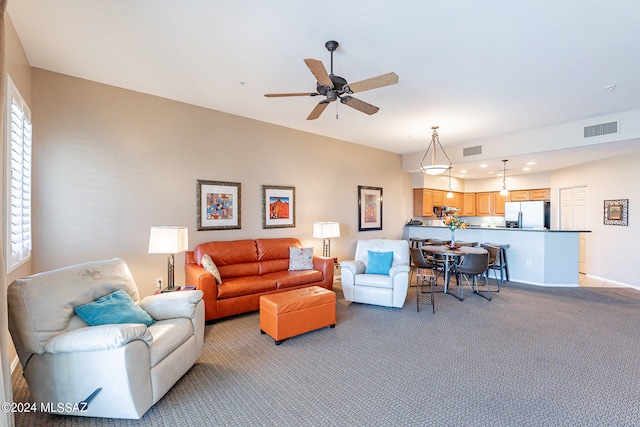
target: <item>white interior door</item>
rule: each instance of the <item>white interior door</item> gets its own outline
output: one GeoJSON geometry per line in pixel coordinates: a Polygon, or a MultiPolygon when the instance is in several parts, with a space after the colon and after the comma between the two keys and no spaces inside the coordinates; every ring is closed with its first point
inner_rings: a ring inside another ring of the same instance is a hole
{"type": "MultiPolygon", "coordinates": [[[[560,229],[577,229],[588,230],[588,189],[586,186],[578,187],[568,188],[560,190],[560,229]]],[[[587,237],[588,233],[581,233],[579,239],[579,273],[586,273],[587,237]]]]}

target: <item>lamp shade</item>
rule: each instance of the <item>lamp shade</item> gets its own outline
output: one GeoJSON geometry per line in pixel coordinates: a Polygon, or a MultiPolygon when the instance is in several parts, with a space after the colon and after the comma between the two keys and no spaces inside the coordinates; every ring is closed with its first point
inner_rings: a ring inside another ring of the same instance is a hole
{"type": "Polygon", "coordinates": [[[152,226],[150,232],[149,245],[148,254],[176,254],[188,250],[188,228],[184,226],[152,226]]]}
{"type": "Polygon", "coordinates": [[[432,164],[434,165],[422,166],[421,165],[421,170],[425,173],[429,175],[438,175],[443,173],[447,171],[450,167],[450,165],[440,164],[432,164]]]}
{"type": "Polygon", "coordinates": [[[322,238],[324,239],[329,238],[340,237],[340,227],[339,222],[315,222],[313,225],[313,238],[322,238]]]}
{"type": "Polygon", "coordinates": [[[420,163],[420,168],[425,174],[432,175],[437,175],[441,174],[445,172],[451,168],[451,162],[449,158],[441,144],[439,140],[439,136],[437,132],[438,126],[433,126],[432,128],[433,132],[431,142],[430,142],[421,162],[420,163]],[[448,164],[441,164],[437,163],[436,158],[436,152],[439,146],[440,149],[449,162],[448,164]],[[431,156],[431,164],[425,164],[425,159],[427,159],[428,154],[431,149],[433,149],[431,156]]]}

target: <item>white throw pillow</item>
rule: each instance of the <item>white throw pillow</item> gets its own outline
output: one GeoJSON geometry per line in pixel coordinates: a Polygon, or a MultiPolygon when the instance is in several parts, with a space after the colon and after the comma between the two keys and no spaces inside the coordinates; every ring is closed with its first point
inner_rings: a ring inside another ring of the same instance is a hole
{"type": "Polygon", "coordinates": [[[215,279],[217,284],[221,284],[222,282],[221,276],[217,267],[211,258],[208,254],[204,254],[201,260],[202,267],[208,272],[212,274],[213,275],[215,279]]]}
{"type": "Polygon", "coordinates": [[[289,271],[306,270],[313,270],[313,248],[302,248],[290,247],[290,254],[289,271]]]}

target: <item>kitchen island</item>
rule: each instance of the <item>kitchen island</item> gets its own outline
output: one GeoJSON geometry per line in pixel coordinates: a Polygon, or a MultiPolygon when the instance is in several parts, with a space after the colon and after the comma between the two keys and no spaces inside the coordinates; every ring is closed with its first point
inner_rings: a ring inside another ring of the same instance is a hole
{"type": "MultiPolygon", "coordinates": [[[[507,255],[510,281],[545,286],[568,286],[575,287],[579,286],[579,274],[578,270],[579,254],[579,236],[581,232],[590,232],[585,230],[518,229],[499,227],[474,227],[456,230],[455,235],[456,241],[462,241],[492,244],[508,244],[507,255]]],[[[404,229],[403,238],[451,240],[451,232],[448,227],[429,225],[406,225],[404,229]]]]}

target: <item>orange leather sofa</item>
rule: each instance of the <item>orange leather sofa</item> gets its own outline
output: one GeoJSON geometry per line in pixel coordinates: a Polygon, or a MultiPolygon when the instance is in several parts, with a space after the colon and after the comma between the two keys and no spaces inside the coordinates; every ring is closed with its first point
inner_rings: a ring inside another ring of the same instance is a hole
{"type": "Polygon", "coordinates": [[[294,238],[263,239],[208,242],[197,245],[193,251],[187,251],[185,255],[185,286],[193,286],[204,292],[205,312],[205,319],[209,321],[237,314],[258,310],[260,305],[260,296],[283,291],[313,286],[319,286],[331,290],[333,286],[334,262],[332,258],[313,256],[313,270],[289,271],[289,247],[302,248],[301,242],[294,238]],[[203,254],[208,254],[216,265],[223,282],[218,285],[213,275],[202,268],[201,261],[203,254]]]}

